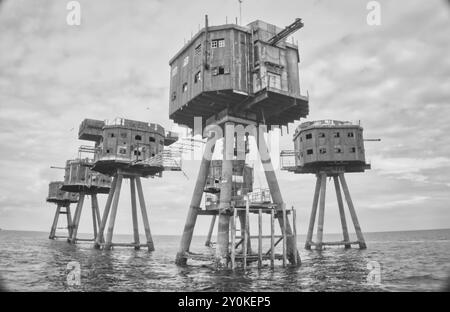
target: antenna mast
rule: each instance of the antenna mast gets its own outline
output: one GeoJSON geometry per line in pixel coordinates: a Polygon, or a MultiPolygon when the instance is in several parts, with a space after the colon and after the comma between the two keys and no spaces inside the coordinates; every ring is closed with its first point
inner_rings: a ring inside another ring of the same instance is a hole
{"type": "Polygon", "coordinates": [[[239,4],[239,12],[240,16],[239,25],[242,25],[242,12],[241,5],[243,1],[244,0],[238,0],[239,4]]]}

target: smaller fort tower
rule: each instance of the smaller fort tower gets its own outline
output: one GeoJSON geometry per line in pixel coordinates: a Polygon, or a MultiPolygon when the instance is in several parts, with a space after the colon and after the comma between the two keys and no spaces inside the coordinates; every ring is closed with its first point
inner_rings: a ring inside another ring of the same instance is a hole
{"type": "Polygon", "coordinates": [[[64,238],[70,238],[72,231],[72,222],[70,206],[71,203],[78,203],[78,193],[72,193],[60,190],[64,182],[62,181],[55,181],[49,183],[49,189],[48,196],[46,200],[47,202],[56,204],[56,210],[54,218],[49,237],[49,239],[64,238]],[[67,220],[67,227],[65,228],[68,232],[68,236],[56,236],[56,232],[60,214],[66,214],[67,220]]]}
{"type": "Polygon", "coordinates": [[[301,123],[294,134],[294,151],[283,151],[281,154],[283,170],[301,174],[314,174],[316,178],[316,183],[311,214],[305,246],[308,250],[313,246],[319,250],[326,245],[344,245],[346,249],[358,244],[361,249],[365,249],[366,245],[345,177],[345,173],[363,172],[371,167],[366,163],[364,146],[363,129],[360,125],[342,121],[328,120],[301,123]],[[323,234],[327,177],[333,179],[337,198],[343,233],[343,240],[335,242],[323,242],[323,234]],[[341,187],[342,187],[357,237],[357,241],[351,241],[348,233],[341,187]],[[319,211],[316,242],[312,240],[318,207],[319,211]],[[292,160],[293,156],[295,161],[288,163],[287,159],[292,160]]]}

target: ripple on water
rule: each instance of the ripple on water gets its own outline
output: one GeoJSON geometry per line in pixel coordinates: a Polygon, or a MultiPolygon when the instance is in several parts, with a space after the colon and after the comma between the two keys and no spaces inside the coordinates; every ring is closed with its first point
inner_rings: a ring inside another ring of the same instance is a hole
{"type": "MultiPolygon", "coordinates": [[[[178,236],[154,236],[156,251],[149,254],[146,250],[136,251],[132,249],[118,248],[112,251],[104,251],[93,249],[90,244],[69,245],[64,241],[48,241],[46,233],[0,231],[0,273],[8,290],[34,291],[233,291],[433,291],[442,289],[450,270],[450,230],[443,230],[434,234],[426,231],[412,232],[402,232],[398,234],[368,233],[368,249],[364,250],[353,249],[347,250],[337,248],[327,249],[321,252],[301,250],[302,266],[298,268],[282,268],[279,262],[273,270],[266,263],[259,271],[254,263],[245,273],[240,267],[236,271],[226,270],[216,270],[213,265],[203,262],[190,261],[188,266],[179,267],[174,264],[174,257],[177,251],[179,240],[178,236]],[[80,262],[81,269],[81,287],[67,286],[67,264],[72,261],[80,262]],[[381,267],[381,284],[369,284],[366,279],[369,272],[367,264],[371,261],[377,261],[381,267]]],[[[194,238],[192,249],[197,252],[206,251],[201,238],[194,238]]],[[[124,240],[132,239],[124,236],[124,240]]]]}

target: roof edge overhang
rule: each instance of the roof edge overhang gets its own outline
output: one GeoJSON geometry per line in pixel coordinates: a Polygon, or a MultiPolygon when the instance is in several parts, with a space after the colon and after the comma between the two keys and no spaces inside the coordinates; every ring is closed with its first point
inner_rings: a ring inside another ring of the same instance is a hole
{"type": "MultiPolygon", "coordinates": [[[[205,27],[204,27],[198,31],[175,55],[170,59],[169,64],[170,65],[186,50],[205,32],[205,27]]],[[[223,24],[225,25],[213,26],[208,26],[208,32],[218,31],[222,30],[231,29],[235,29],[244,32],[251,33],[251,31],[249,28],[244,26],[240,26],[236,24],[223,24]]]]}

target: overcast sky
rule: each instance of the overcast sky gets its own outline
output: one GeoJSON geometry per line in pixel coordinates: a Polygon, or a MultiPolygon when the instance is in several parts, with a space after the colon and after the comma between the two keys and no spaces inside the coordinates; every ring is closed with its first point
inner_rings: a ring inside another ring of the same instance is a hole
{"type": "MultiPolygon", "coordinates": [[[[209,14],[210,25],[218,25],[233,20],[239,13],[238,0],[205,1],[137,1],[81,0],[82,25],[74,27],[66,24],[66,0],[5,0],[0,3],[0,228],[49,231],[55,207],[45,201],[50,180],[62,180],[63,170],[50,169],[51,165],[64,165],[65,160],[77,157],[77,146],[88,143],[77,140],[78,127],[83,118],[110,119],[119,117],[159,123],[170,130],[175,125],[168,118],[169,69],[168,61],[204,22],[204,14],[209,14]]],[[[302,93],[310,95],[310,114],[307,119],[361,120],[367,138],[381,138],[382,142],[366,142],[366,150],[373,169],[363,174],[348,174],[347,178],[363,231],[412,230],[450,227],[450,146],[448,136],[450,132],[450,32],[449,7],[446,1],[381,1],[381,26],[369,26],[366,22],[366,1],[334,1],[330,0],[276,1],[244,0],[242,7],[242,25],[260,19],[284,28],[299,16],[306,25],[294,35],[300,46],[300,77],[302,93]]],[[[183,167],[189,179],[176,172],[164,173],[163,178],[143,180],[152,233],[181,235],[199,162],[185,161],[183,167]]],[[[277,171],[283,196],[288,205],[297,207],[300,233],[305,233],[311,207],[315,178],[311,175],[298,175],[277,171]]],[[[125,182],[115,227],[118,233],[131,233],[131,212],[128,186],[125,182]]],[[[330,182],[324,232],[340,232],[336,201],[330,182]]],[[[91,215],[86,205],[79,232],[91,232],[91,215]]],[[[291,125],[291,133],[282,137],[281,149],[293,149],[292,134],[296,125],[291,125]]],[[[196,234],[206,234],[210,219],[200,217],[196,234]]],[[[263,181],[264,173],[256,173],[256,187],[263,181]]],[[[102,209],[106,195],[100,199],[102,209]]]]}

